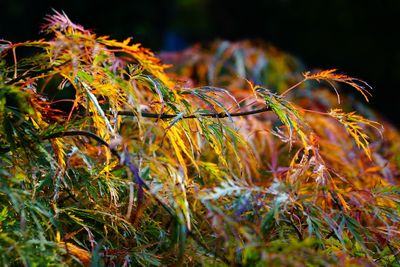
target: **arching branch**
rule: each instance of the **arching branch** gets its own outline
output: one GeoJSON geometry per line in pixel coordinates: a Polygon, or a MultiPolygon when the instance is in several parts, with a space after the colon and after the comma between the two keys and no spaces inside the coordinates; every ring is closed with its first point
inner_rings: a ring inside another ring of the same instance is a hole
{"type": "MultiPolygon", "coordinates": [[[[238,117],[252,115],[269,111],[271,111],[271,107],[264,107],[264,108],[248,111],[233,113],[229,113],[229,116],[228,114],[224,112],[216,113],[201,113],[197,115],[193,114],[189,115],[185,115],[181,118],[187,119],[196,118],[200,116],[201,117],[223,118],[230,117],[238,117]]],[[[159,114],[155,113],[141,112],[141,116],[147,118],[167,119],[171,119],[175,118],[178,114],[169,114],[161,113],[159,114]]],[[[125,116],[137,116],[137,113],[130,111],[120,111],[119,110],[118,115],[125,116]]]]}

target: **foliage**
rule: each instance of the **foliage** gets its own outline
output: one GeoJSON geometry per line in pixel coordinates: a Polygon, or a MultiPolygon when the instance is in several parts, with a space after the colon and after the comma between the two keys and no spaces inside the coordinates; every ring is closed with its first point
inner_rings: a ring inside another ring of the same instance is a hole
{"type": "Polygon", "coordinates": [[[3,41],[0,46],[1,57],[0,90],[0,195],[2,206],[0,213],[0,262],[6,266],[79,265],[90,266],[151,266],[189,264],[217,266],[312,265],[399,265],[399,204],[400,134],[387,123],[384,135],[372,112],[351,100],[368,119],[335,104],[337,81],[349,85],[368,99],[368,84],[330,70],[311,74],[304,71],[297,61],[271,47],[263,47],[248,43],[218,43],[210,51],[196,47],[177,54],[161,55],[166,60],[175,64],[169,70],[147,49],[127,39],[121,42],[97,35],[70,21],[66,15],[57,12],[48,18],[43,30],[49,39],[16,43],[3,41]],[[19,60],[18,51],[31,48],[36,54],[19,60]],[[333,88],[311,86],[310,80],[325,81],[333,88]]]}

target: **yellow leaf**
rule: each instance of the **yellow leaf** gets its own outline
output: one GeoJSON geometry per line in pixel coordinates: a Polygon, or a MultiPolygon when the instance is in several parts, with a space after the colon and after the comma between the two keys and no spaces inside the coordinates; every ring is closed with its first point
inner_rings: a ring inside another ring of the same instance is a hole
{"type": "Polygon", "coordinates": [[[59,248],[64,249],[69,254],[70,254],[79,259],[79,260],[83,265],[84,266],[90,266],[91,258],[91,253],[71,243],[67,242],[59,242],[58,244],[59,248]]]}
{"type": "Polygon", "coordinates": [[[338,197],[338,198],[342,205],[345,210],[347,211],[351,210],[350,206],[349,206],[340,193],[336,193],[338,197]]]}

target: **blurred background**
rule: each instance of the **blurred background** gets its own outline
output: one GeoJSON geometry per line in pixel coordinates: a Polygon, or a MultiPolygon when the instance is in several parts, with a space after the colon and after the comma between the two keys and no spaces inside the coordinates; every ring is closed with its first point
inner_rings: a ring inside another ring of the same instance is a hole
{"type": "Polygon", "coordinates": [[[44,21],[44,15],[52,13],[52,8],[65,11],[71,20],[103,35],[108,35],[121,40],[132,35],[135,42],[139,42],[155,51],[171,51],[180,50],[194,43],[211,41],[217,39],[239,40],[247,38],[259,38],[269,42],[301,59],[310,69],[315,68],[327,69],[336,68],[348,75],[366,80],[374,89],[371,104],[388,119],[400,127],[400,105],[397,95],[400,90],[398,83],[400,74],[400,0],[336,0],[332,1],[312,0],[249,0],[245,1],[211,0],[133,0],[95,1],[73,0],[0,0],[0,38],[15,42],[40,38],[39,29],[44,21]]]}

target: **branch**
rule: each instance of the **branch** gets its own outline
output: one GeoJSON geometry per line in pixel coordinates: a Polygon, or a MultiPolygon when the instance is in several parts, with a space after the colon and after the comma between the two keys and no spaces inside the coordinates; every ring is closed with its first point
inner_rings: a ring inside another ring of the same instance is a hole
{"type": "MultiPolygon", "coordinates": [[[[271,111],[271,107],[265,107],[263,108],[254,110],[235,113],[231,113],[229,114],[224,112],[216,113],[202,113],[195,115],[196,114],[186,115],[181,118],[187,119],[196,118],[200,116],[201,117],[223,118],[230,117],[236,117],[245,116],[271,111]]],[[[171,119],[175,118],[178,114],[167,114],[163,113],[159,114],[155,113],[141,112],[141,116],[144,117],[148,118],[165,119],[171,119]]],[[[119,110],[118,115],[125,116],[137,116],[137,113],[130,111],[120,111],[119,110]]]]}
{"type": "MultiPolygon", "coordinates": [[[[187,119],[196,118],[200,116],[201,117],[224,118],[229,117],[236,117],[252,115],[270,111],[272,109],[268,106],[263,108],[254,110],[234,113],[229,113],[229,116],[226,112],[214,113],[202,113],[195,115],[196,114],[186,115],[181,118],[187,119]]],[[[66,136],[73,136],[80,135],[89,137],[94,139],[103,145],[104,145],[109,147],[108,143],[103,140],[102,138],[91,132],[85,131],[68,131],[66,132],[60,132],[51,134],[47,136],[42,137],[43,140],[66,136]]],[[[167,114],[163,113],[159,114],[155,113],[142,112],[141,116],[146,118],[167,119],[171,119],[175,118],[178,114],[167,114]]],[[[130,111],[119,111],[117,115],[124,116],[137,116],[137,113],[130,111]]],[[[10,151],[12,149],[9,146],[3,147],[0,146],[0,153],[4,154],[10,151]]],[[[115,154],[115,151],[111,150],[112,153],[115,154]]]]}
{"type": "Polygon", "coordinates": [[[49,135],[42,137],[43,140],[53,139],[55,138],[67,136],[86,136],[94,139],[103,145],[109,147],[109,144],[103,139],[99,136],[93,133],[88,131],[77,130],[73,130],[71,131],[59,132],[53,133],[49,135]]]}
{"type": "MultiPolygon", "coordinates": [[[[245,116],[257,114],[269,111],[272,109],[268,106],[263,108],[254,110],[228,114],[224,112],[216,113],[201,113],[197,115],[192,114],[181,117],[185,119],[197,118],[198,116],[205,117],[220,118],[245,116]]],[[[89,137],[94,139],[103,145],[109,147],[108,143],[103,140],[102,138],[91,132],[85,131],[68,131],[66,132],[60,132],[51,134],[47,136],[41,138],[45,140],[59,137],[68,136],[73,136],[80,135],[89,137]]],[[[175,118],[178,114],[167,114],[163,113],[159,114],[155,113],[142,112],[141,116],[146,118],[167,119],[171,119],[175,118]]],[[[137,113],[130,111],[119,111],[117,115],[124,116],[137,116],[137,113]]],[[[11,147],[7,146],[5,147],[0,147],[0,153],[3,154],[9,152],[11,149],[11,147]]],[[[111,148],[111,152],[115,153],[111,148]]]]}

